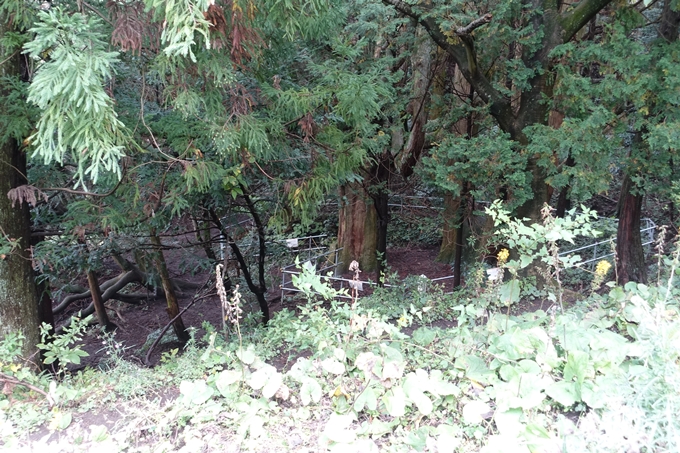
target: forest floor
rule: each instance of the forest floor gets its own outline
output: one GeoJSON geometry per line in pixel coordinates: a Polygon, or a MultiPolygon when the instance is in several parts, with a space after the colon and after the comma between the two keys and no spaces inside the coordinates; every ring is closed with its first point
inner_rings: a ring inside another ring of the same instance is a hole
{"type": "MultiPolygon", "coordinates": [[[[115,339],[126,348],[124,357],[142,365],[148,349],[154,341],[162,328],[168,324],[169,320],[164,298],[154,298],[149,292],[149,298],[138,305],[112,301],[107,303],[110,319],[116,326],[115,339]]],[[[401,279],[414,275],[424,275],[430,279],[452,276],[451,265],[435,262],[439,248],[392,247],[387,252],[389,274],[401,279]]],[[[198,301],[181,316],[186,327],[197,329],[196,338],[202,338],[204,330],[202,326],[205,321],[216,327],[222,325],[222,312],[218,296],[214,295],[198,301]]],[[[82,349],[89,354],[77,368],[96,367],[107,355],[100,334],[95,328],[85,336],[81,345],[82,349]]],[[[271,315],[283,309],[295,310],[300,300],[289,296],[281,299],[280,280],[281,276],[280,269],[274,269],[270,276],[270,285],[267,297],[270,302],[271,315]]],[[[178,278],[196,283],[203,284],[209,277],[207,272],[193,274],[179,271],[181,266],[187,258],[179,253],[166,253],[169,268],[173,278],[178,278]]],[[[164,338],[154,349],[149,358],[149,365],[156,365],[164,352],[180,347],[169,328],[164,338]]],[[[90,303],[89,299],[74,304],[56,319],[57,324],[62,323],[90,303]]],[[[191,302],[194,294],[186,290],[181,296],[179,302],[181,309],[191,302]]],[[[361,280],[375,282],[377,279],[374,273],[361,273],[361,280]]],[[[246,313],[251,312],[257,313],[259,309],[254,301],[244,307],[246,313]]],[[[445,291],[452,291],[452,279],[447,279],[440,283],[445,291]]],[[[240,289],[246,300],[250,300],[247,288],[243,285],[240,289]]],[[[110,267],[111,277],[117,272],[113,263],[110,267]]],[[[366,285],[364,295],[370,294],[371,288],[366,285]]],[[[351,280],[351,273],[342,276],[351,280]]]]}

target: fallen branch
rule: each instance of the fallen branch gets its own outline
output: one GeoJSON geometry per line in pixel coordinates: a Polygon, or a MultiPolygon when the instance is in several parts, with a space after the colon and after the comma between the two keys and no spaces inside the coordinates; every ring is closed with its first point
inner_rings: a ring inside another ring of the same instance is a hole
{"type": "Polygon", "coordinates": [[[20,385],[36,392],[43,395],[47,400],[50,407],[54,406],[54,401],[48,393],[41,389],[33,385],[22,380],[17,379],[4,373],[0,372],[0,381],[11,384],[16,385],[20,385]]]}
{"type": "MultiPolygon", "coordinates": [[[[173,323],[177,319],[198,301],[209,297],[216,296],[216,293],[212,293],[204,296],[198,297],[194,297],[190,303],[183,309],[173,318],[167,323],[161,331],[158,337],[150,347],[145,357],[144,362],[144,366],[150,366],[149,363],[150,357],[152,352],[161,340],[167,331],[173,323]]],[[[201,290],[207,286],[210,281],[210,278],[202,285],[201,290]]]]}

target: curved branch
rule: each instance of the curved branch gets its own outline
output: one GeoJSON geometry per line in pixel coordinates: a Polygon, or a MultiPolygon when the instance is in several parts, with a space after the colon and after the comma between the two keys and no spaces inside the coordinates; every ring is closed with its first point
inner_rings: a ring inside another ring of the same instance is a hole
{"type": "Polygon", "coordinates": [[[613,0],[582,0],[577,6],[570,10],[565,12],[560,15],[560,22],[563,29],[562,39],[565,44],[598,13],[613,0]]]}

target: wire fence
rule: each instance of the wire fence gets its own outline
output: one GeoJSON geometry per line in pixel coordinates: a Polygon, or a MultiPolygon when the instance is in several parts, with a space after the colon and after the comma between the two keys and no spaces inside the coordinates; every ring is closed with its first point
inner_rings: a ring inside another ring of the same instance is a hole
{"type": "MultiPolygon", "coordinates": [[[[378,286],[377,282],[366,280],[356,280],[335,275],[327,275],[334,274],[341,263],[339,260],[339,255],[342,248],[336,248],[308,259],[303,262],[298,259],[298,264],[290,264],[281,268],[281,300],[284,301],[286,295],[304,292],[293,285],[293,276],[298,276],[301,272],[301,268],[306,262],[314,268],[317,275],[321,275],[323,279],[337,290],[341,291],[345,289],[349,290],[354,289],[363,292],[369,291],[378,286]]],[[[451,275],[433,279],[428,279],[429,283],[446,284],[449,280],[453,280],[454,276],[451,275]]],[[[336,297],[340,299],[351,299],[352,297],[347,294],[338,294],[336,297]]],[[[395,287],[399,285],[384,283],[383,287],[395,287]]],[[[451,294],[451,291],[444,294],[451,294]]]]}
{"type": "MultiPolygon", "coordinates": [[[[573,255],[577,253],[582,256],[582,260],[580,266],[588,265],[591,272],[597,262],[604,259],[615,256],[615,238],[612,238],[572,249],[559,253],[558,256],[565,257],[573,255]]],[[[649,250],[650,246],[655,240],[656,225],[652,219],[644,218],[640,220],[642,224],[640,231],[642,236],[642,245],[649,250]]]]}

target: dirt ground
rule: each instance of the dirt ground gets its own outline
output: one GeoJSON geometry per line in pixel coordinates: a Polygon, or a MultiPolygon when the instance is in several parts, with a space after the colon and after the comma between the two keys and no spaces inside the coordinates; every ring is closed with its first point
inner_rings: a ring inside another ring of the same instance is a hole
{"type": "MultiPolygon", "coordinates": [[[[111,321],[116,325],[115,340],[125,348],[125,357],[142,364],[149,348],[162,329],[169,321],[164,298],[155,298],[149,291],[149,297],[137,306],[116,301],[107,302],[108,313],[111,321]]],[[[387,258],[390,273],[396,273],[401,280],[410,275],[424,275],[431,279],[441,278],[452,274],[450,265],[434,262],[439,249],[435,248],[422,249],[401,247],[388,249],[387,258]]],[[[197,329],[196,337],[201,339],[203,332],[202,325],[205,321],[215,326],[221,326],[222,313],[219,298],[214,295],[198,301],[181,316],[186,327],[197,329]]],[[[180,267],[186,267],[187,260],[201,258],[185,251],[165,254],[173,278],[178,278],[202,284],[210,277],[207,272],[192,275],[180,272],[180,267]]],[[[77,369],[89,366],[96,367],[105,357],[105,351],[100,331],[93,329],[84,338],[82,347],[89,354],[77,369]]],[[[272,314],[284,308],[294,309],[297,303],[292,297],[286,297],[281,301],[280,282],[280,269],[273,269],[267,298],[270,302],[270,310],[272,314]]],[[[181,346],[174,339],[171,328],[164,338],[154,349],[149,359],[149,364],[154,365],[160,360],[162,353],[181,346]]],[[[56,320],[58,325],[88,305],[91,300],[84,300],[74,304],[65,312],[59,315],[56,320]]],[[[179,300],[180,308],[186,307],[195,295],[191,292],[184,292],[179,300]]],[[[361,280],[377,281],[375,273],[362,273],[361,280]]],[[[101,279],[115,276],[117,272],[115,265],[111,265],[108,275],[103,275],[101,279]]],[[[452,279],[441,282],[447,292],[451,290],[452,279]]],[[[255,303],[245,310],[260,310],[255,303]]],[[[248,289],[242,286],[241,291],[247,299],[248,289]]],[[[370,293],[370,288],[366,287],[364,294],[370,293]]],[[[140,291],[144,289],[138,288],[134,291],[140,291]]],[[[209,292],[215,292],[213,287],[209,292]]]]}

